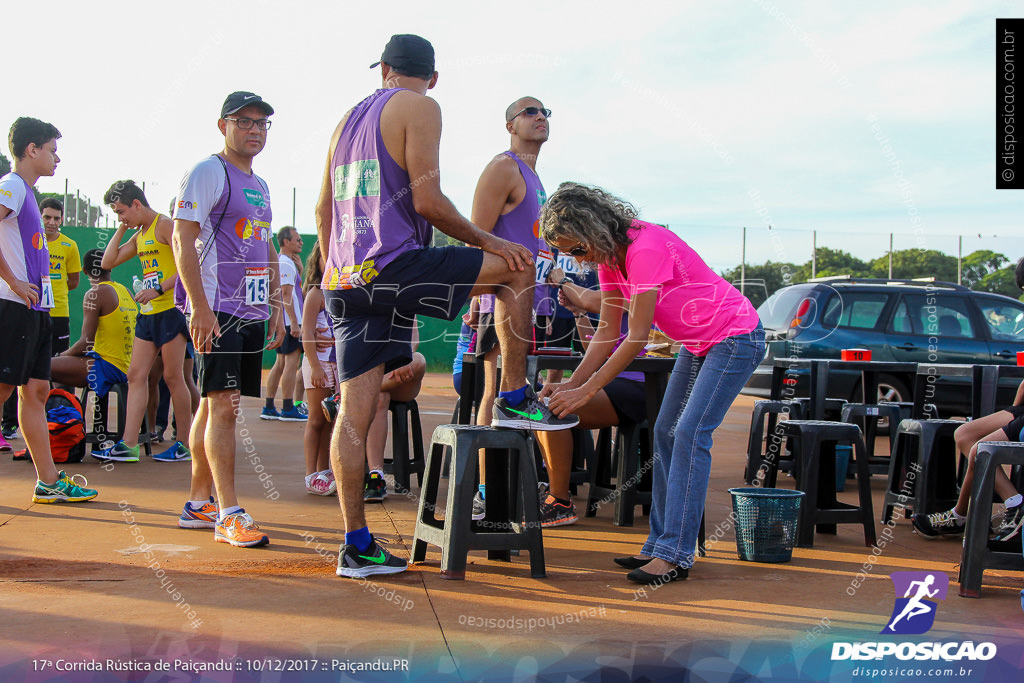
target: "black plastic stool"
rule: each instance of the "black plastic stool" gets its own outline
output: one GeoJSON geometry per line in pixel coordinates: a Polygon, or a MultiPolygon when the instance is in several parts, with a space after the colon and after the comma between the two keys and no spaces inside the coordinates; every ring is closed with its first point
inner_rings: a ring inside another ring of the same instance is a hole
{"type": "Polygon", "coordinates": [[[1024,560],[1018,543],[1006,542],[998,543],[989,541],[991,512],[994,493],[994,484],[997,467],[1007,464],[1013,465],[1018,472],[1024,464],[1024,444],[1017,442],[978,442],[972,488],[966,523],[962,555],[959,574],[960,596],[980,598],[984,569],[1007,569],[1024,571],[1024,560]]]}
{"type": "MultiPolygon", "coordinates": [[[[843,406],[846,402],[845,399],[835,398],[826,398],[824,404],[825,421],[838,421],[843,406]]],[[[811,416],[811,402],[809,397],[798,398],[790,399],[790,403],[800,405],[804,416],[811,416]]]]}
{"type": "Polygon", "coordinates": [[[937,419],[906,419],[901,421],[892,444],[887,487],[884,498],[882,522],[887,524],[891,521],[895,507],[910,509],[917,514],[928,514],[949,509],[955,505],[959,496],[958,488],[957,451],[954,438],[955,430],[964,423],[960,421],[937,419]]]}
{"type": "Polygon", "coordinates": [[[615,503],[613,519],[616,526],[633,526],[635,506],[642,505],[645,513],[649,514],[651,499],[650,479],[653,462],[649,447],[648,422],[630,423],[616,427],[616,435],[613,442],[610,427],[600,431],[595,457],[594,467],[590,473],[588,497],[585,516],[594,517],[602,501],[614,496],[615,503]],[[610,480],[614,470],[615,484],[610,480]]]}
{"type": "MultiPolygon", "coordinates": [[[[112,384],[106,396],[94,396],[93,421],[92,429],[86,432],[86,446],[88,450],[90,444],[101,444],[109,442],[115,443],[123,438],[125,428],[128,387],[127,383],[112,384]],[[107,432],[110,396],[112,392],[117,395],[117,422],[116,433],[107,432]]],[[[150,428],[148,421],[148,412],[144,412],[138,441],[147,456],[152,456],[150,428]]],[[[87,409],[89,395],[94,393],[90,388],[86,387],[82,391],[80,400],[84,412],[87,409]]]]}
{"type": "MultiPolygon", "coordinates": [[[[869,471],[862,434],[857,425],[830,421],[788,420],[780,423],[778,430],[789,437],[794,459],[795,488],[806,493],[799,512],[798,545],[802,547],[813,547],[814,531],[833,534],[837,533],[836,525],[840,523],[859,523],[863,525],[866,546],[876,545],[876,536],[873,518],[869,471]],[[856,457],[859,506],[853,506],[836,500],[835,446],[838,441],[851,444],[856,457]]],[[[774,480],[765,486],[774,486],[774,480]]]]}
{"type": "MultiPolygon", "coordinates": [[[[888,425],[897,425],[901,421],[903,412],[900,406],[894,403],[883,402],[878,404],[848,403],[843,406],[841,413],[841,421],[860,425],[864,436],[870,474],[887,474],[889,470],[890,455],[877,456],[873,453],[878,421],[882,418],[888,419],[888,425]]],[[[895,429],[890,429],[890,433],[895,433],[895,429]]]]}
{"type": "Polygon", "coordinates": [[[777,469],[782,465],[791,465],[792,458],[781,454],[782,439],[778,437],[777,428],[772,430],[767,447],[763,450],[765,427],[765,419],[768,418],[769,428],[776,427],[771,416],[785,413],[792,419],[803,419],[803,404],[787,400],[757,400],[754,405],[748,441],[747,461],[744,479],[747,485],[756,486],[757,476],[766,462],[772,461],[777,469]],[[781,463],[784,458],[787,462],[781,463]]]}
{"type": "Polygon", "coordinates": [[[396,490],[400,492],[410,491],[411,475],[415,474],[422,488],[425,460],[420,419],[416,400],[403,402],[391,401],[388,406],[391,417],[392,459],[384,459],[384,472],[393,474],[396,490]],[[412,445],[410,450],[410,438],[412,445]]]}
{"type": "Polygon", "coordinates": [[[413,542],[412,562],[425,561],[428,542],[442,549],[441,578],[464,580],[469,550],[487,549],[489,559],[510,560],[512,550],[528,550],[533,578],[546,578],[536,474],[533,457],[533,445],[524,432],[471,425],[440,425],[433,432],[431,447],[426,459],[425,480],[422,484],[413,542]],[[477,489],[478,451],[485,448],[488,483],[487,512],[483,521],[472,522],[472,500],[477,489]],[[450,450],[449,488],[444,520],[440,520],[435,516],[442,464],[446,450],[450,450]],[[523,521],[513,514],[513,500],[521,501],[523,521]]]}

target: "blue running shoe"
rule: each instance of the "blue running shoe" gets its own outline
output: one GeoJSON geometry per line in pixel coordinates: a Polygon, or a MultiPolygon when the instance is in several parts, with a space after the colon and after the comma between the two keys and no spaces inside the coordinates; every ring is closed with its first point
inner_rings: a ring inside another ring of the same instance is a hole
{"type": "Polygon", "coordinates": [[[178,441],[170,448],[160,453],[152,455],[153,459],[159,462],[168,462],[191,461],[191,455],[190,451],[182,442],[178,441]]]}
{"type": "Polygon", "coordinates": [[[264,407],[259,417],[262,420],[280,420],[281,416],[279,412],[275,408],[271,407],[264,407]]]}
{"type": "Polygon", "coordinates": [[[300,412],[294,406],[288,410],[282,410],[279,414],[278,420],[282,421],[299,421],[303,422],[307,421],[308,417],[300,412]]]}

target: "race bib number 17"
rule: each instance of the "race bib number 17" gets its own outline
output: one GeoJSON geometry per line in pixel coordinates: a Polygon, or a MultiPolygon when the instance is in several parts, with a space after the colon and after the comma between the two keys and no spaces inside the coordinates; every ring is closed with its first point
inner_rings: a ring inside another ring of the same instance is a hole
{"type": "Polygon", "coordinates": [[[266,305],[269,300],[269,267],[246,267],[245,272],[245,305],[266,305]]]}

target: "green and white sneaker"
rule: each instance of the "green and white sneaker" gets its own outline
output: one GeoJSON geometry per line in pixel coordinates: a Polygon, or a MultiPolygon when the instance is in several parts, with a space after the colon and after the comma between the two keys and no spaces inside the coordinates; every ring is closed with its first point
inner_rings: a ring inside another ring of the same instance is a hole
{"type": "Polygon", "coordinates": [[[371,545],[364,553],[360,553],[354,545],[342,544],[339,551],[336,575],[341,577],[360,578],[380,574],[395,574],[406,570],[408,566],[407,561],[394,556],[380,545],[383,542],[373,538],[371,545]]]}
{"type": "Polygon", "coordinates": [[[120,462],[139,462],[139,445],[132,447],[128,447],[122,439],[108,450],[104,452],[103,459],[120,462]]]}
{"type": "Polygon", "coordinates": [[[579,424],[579,418],[572,414],[559,418],[552,413],[544,402],[539,399],[531,387],[527,387],[525,399],[519,406],[510,406],[505,399],[501,397],[495,399],[491,427],[539,431],[555,431],[569,429],[579,424]]]}
{"type": "Polygon", "coordinates": [[[51,484],[46,484],[41,481],[37,481],[32,500],[33,502],[46,504],[66,502],[79,502],[91,500],[99,494],[96,490],[85,488],[88,483],[84,475],[76,474],[70,477],[63,471],[58,471],[58,482],[51,484]],[[79,477],[83,480],[80,486],[73,477],[79,477]]]}

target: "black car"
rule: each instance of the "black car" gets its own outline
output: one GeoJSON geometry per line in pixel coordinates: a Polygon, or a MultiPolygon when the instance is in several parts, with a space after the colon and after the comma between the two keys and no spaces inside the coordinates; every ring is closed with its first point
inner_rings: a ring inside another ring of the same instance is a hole
{"type": "MultiPolygon", "coordinates": [[[[839,359],[842,349],[865,348],[872,350],[871,360],[950,364],[1016,364],[1016,353],[1024,350],[1024,303],[1001,295],[975,291],[952,283],[936,281],[867,279],[845,277],[820,279],[778,289],[758,309],[768,339],[768,352],[742,393],[763,397],[769,396],[773,359],[789,357],[839,359]]],[[[970,415],[970,394],[965,385],[970,379],[940,379],[934,401],[941,416],[970,415]]],[[[829,397],[861,401],[860,373],[836,370],[829,373],[829,397]]],[[[878,400],[909,401],[913,375],[881,375],[878,400]]],[[[1011,405],[1019,382],[1004,379],[999,388],[998,405],[1011,405]]],[[[796,374],[796,396],[806,396],[806,371],[796,374]]]]}

